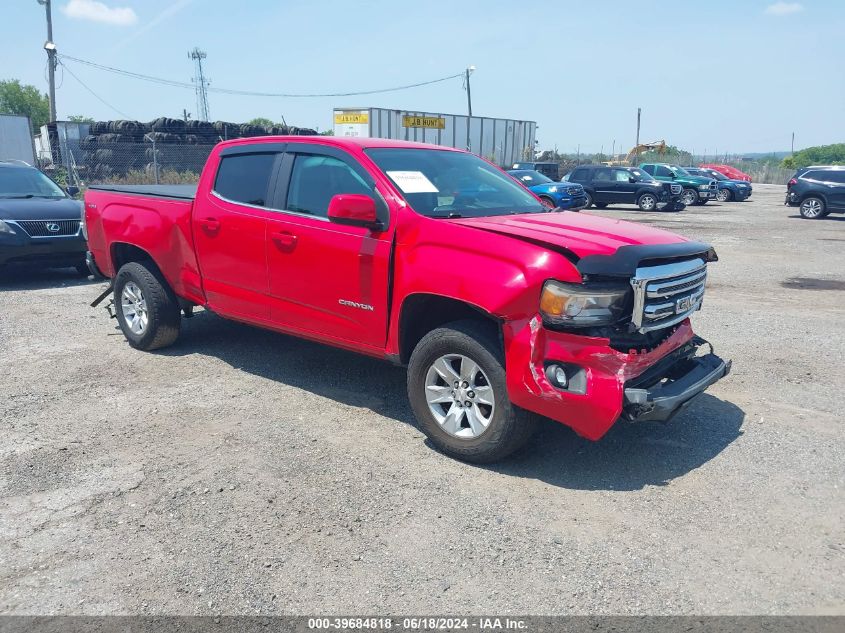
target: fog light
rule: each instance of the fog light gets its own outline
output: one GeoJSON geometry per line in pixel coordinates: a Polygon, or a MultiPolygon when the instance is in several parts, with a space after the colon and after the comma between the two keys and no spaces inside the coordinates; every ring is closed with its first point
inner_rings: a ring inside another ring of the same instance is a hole
{"type": "Polygon", "coordinates": [[[553,363],[546,368],[546,375],[550,382],[555,386],[563,389],[567,387],[568,379],[565,371],[563,367],[553,363]]]}

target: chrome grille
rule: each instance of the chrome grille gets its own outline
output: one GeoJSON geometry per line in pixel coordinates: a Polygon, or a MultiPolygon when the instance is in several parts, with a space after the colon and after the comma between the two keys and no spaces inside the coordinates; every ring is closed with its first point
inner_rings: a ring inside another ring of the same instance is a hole
{"type": "Polygon", "coordinates": [[[80,224],[80,220],[51,220],[23,221],[19,220],[15,222],[31,237],[50,237],[75,235],[79,232],[80,224]]]}
{"type": "Polygon", "coordinates": [[[709,188],[714,191],[717,190],[717,183],[715,180],[711,180],[710,183],[709,188]]]}
{"type": "Polygon", "coordinates": [[[672,183],[670,186],[671,193],[674,195],[679,195],[682,191],[683,187],[681,185],[672,183]]]}
{"type": "Polygon", "coordinates": [[[583,187],[579,186],[569,186],[566,190],[566,192],[570,195],[581,195],[583,192],[583,187]]]}
{"type": "Polygon", "coordinates": [[[659,265],[638,267],[631,281],[634,291],[634,305],[632,321],[636,329],[642,333],[672,326],[682,321],[701,307],[707,274],[706,263],[701,257],[695,259],[659,265]]]}

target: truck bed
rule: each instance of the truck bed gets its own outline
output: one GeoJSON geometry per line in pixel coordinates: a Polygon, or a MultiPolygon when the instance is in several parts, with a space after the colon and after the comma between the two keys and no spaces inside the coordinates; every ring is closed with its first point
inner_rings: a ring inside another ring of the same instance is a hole
{"type": "Polygon", "coordinates": [[[149,197],[166,198],[192,201],[196,198],[197,185],[116,185],[104,184],[102,185],[92,185],[88,188],[92,190],[115,192],[121,194],[138,195],[149,197]]]}

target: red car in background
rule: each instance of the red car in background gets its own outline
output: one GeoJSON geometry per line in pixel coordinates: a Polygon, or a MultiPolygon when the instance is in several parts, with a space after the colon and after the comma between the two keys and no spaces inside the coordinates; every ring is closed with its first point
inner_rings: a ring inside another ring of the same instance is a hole
{"type": "Polygon", "coordinates": [[[750,183],[753,179],[747,174],[736,168],[725,164],[702,164],[698,167],[705,169],[711,169],[719,172],[731,179],[738,180],[742,180],[750,183]]]}

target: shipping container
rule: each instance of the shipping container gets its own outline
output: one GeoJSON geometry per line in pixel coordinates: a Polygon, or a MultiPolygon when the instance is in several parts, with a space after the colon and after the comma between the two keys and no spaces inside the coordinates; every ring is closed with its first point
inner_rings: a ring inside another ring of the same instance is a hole
{"type": "Polygon", "coordinates": [[[31,127],[29,118],[24,116],[0,114],[0,160],[14,160],[23,161],[31,165],[35,165],[35,152],[31,127]]]}
{"type": "Polygon", "coordinates": [[[536,122],[529,121],[437,113],[376,108],[334,108],[334,136],[384,138],[428,143],[468,150],[508,169],[513,163],[526,160],[533,160],[536,130],[536,122]]]}

